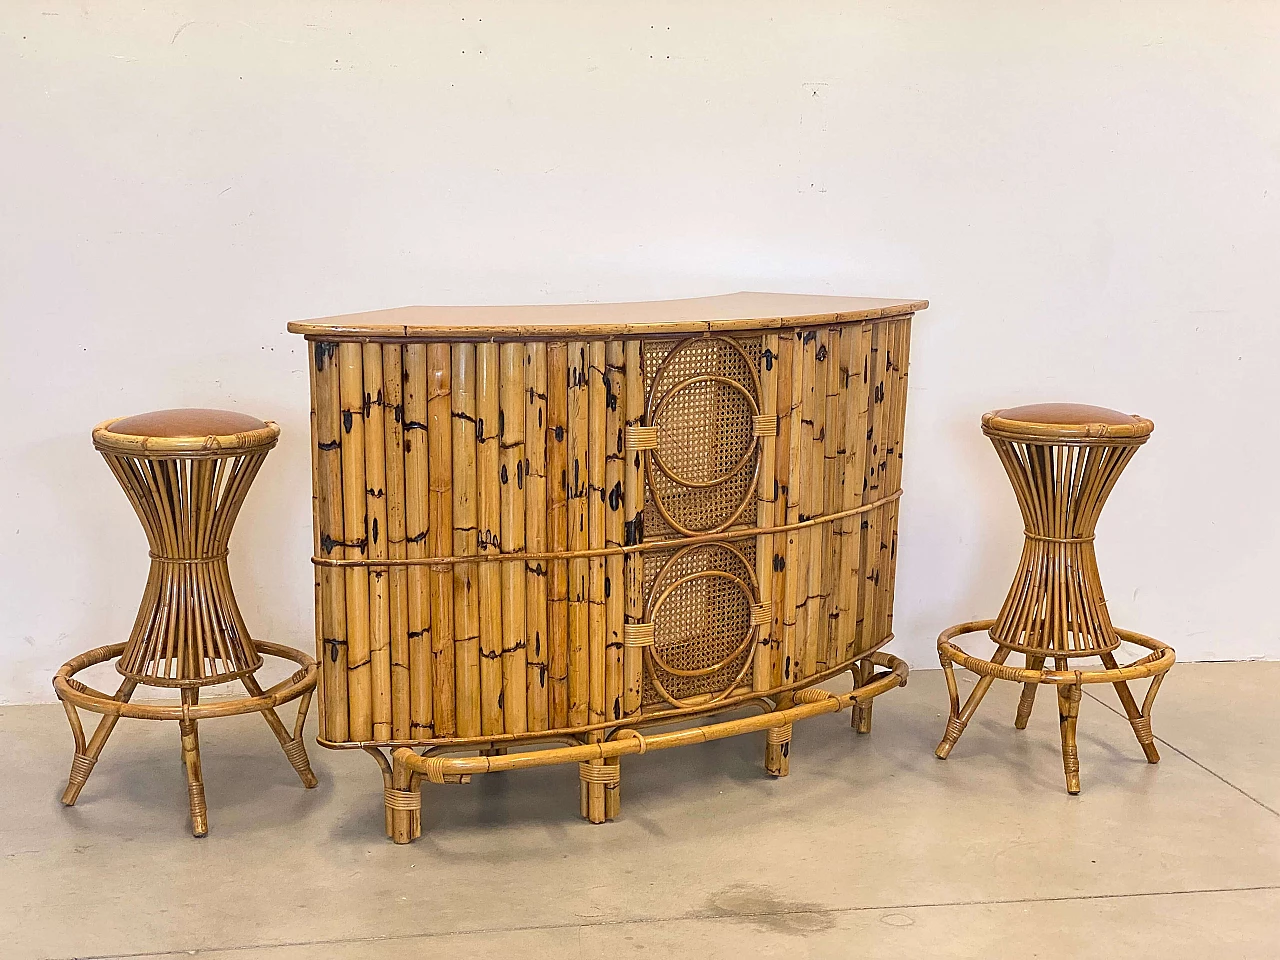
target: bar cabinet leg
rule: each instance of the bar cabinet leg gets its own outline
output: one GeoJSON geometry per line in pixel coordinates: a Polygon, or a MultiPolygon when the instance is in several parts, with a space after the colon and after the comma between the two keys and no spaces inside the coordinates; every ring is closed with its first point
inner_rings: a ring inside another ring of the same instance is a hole
{"type": "MultiPolygon", "coordinates": [[[[1015,718],[1015,728],[1020,730],[1025,729],[1030,717],[1039,683],[1027,682],[1023,686],[1015,718]]],[[[1027,654],[1026,659],[1027,669],[1035,671],[1042,669],[1044,657],[1027,654]]]]}
{"type": "Polygon", "coordinates": [[[604,815],[606,820],[613,820],[617,818],[620,808],[620,758],[613,757],[605,760],[605,766],[614,770],[617,775],[604,785],[604,815]]]}
{"type": "Polygon", "coordinates": [[[620,768],[617,764],[609,765],[602,759],[579,763],[580,789],[580,812],[584,818],[595,824],[603,823],[608,819],[606,803],[606,787],[610,784],[617,784],[620,779],[620,768]]]}
{"type": "MultiPolygon", "coordinates": [[[[851,726],[858,734],[867,734],[871,733],[874,701],[869,701],[864,704],[856,704],[851,711],[851,726]]],[[[874,673],[874,665],[870,658],[859,662],[853,673],[853,677],[855,686],[860,686],[870,681],[874,673]]]]}
{"type": "Polygon", "coordinates": [[[413,751],[407,747],[394,751],[390,765],[378,749],[366,747],[365,749],[377,758],[384,771],[384,794],[385,816],[388,836],[397,844],[407,844],[421,836],[421,786],[419,778],[403,761],[402,755],[413,756],[413,751]]]}
{"type": "MultiPolygon", "coordinates": [[[[82,728],[74,706],[64,701],[64,707],[71,722],[76,742],[76,749],[67,785],[61,800],[64,805],[71,806],[75,804],[80,793],[119,719],[119,715],[103,715],[86,746],[82,728]]],[[[113,699],[121,703],[128,703],[137,685],[137,681],[125,678],[113,699]]]]}
{"type": "MultiPolygon", "coordinates": [[[[193,837],[205,837],[208,832],[207,813],[202,776],[197,724],[195,720],[183,719],[179,721],[183,756],[185,763],[193,837]]],[[[181,692],[183,705],[189,708],[198,704],[198,688],[184,687],[181,692]]]]}
{"type": "Polygon", "coordinates": [[[766,746],[765,769],[768,774],[777,778],[786,777],[789,773],[789,761],[790,743],[792,735],[792,724],[785,724],[780,726],[767,728],[766,733],[766,746]]]}

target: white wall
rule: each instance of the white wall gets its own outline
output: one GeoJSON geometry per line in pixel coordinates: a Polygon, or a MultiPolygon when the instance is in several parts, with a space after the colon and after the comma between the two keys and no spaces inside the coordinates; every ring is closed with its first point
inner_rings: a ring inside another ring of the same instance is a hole
{"type": "Polygon", "coordinates": [[[1007,483],[977,425],[980,412],[1003,403],[1064,399],[1107,404],[1154,418],[1158,430],[1120,484],[1101,523],[1100,556],[1116,622],[1172,641],[1184,659],[1276,656],[1275,576],[1280,570],[1276,424],[1280,237],[1280,3],[778,2],[556,3],[6,2],[0,12],[0,295],[7,427],[0,456],[0,701],[50,699],[49,675],[75,651],[126,637],[145,578],[146,544],[125,499],[89,444],[90,426],[108,416],[182,404],[226,406],[279,420],[285,433],[250,497],[233,542],[233,570],[244,612],[260,636],[311,646],[307,383],[302,342],[283,329],[294,318],[421,302],[554,302],[689,296],[746,289],[928,297],[913,344],[896,650],[929,667],[935,633],[950,622],[994,613],[1014,568],[1021,528],[1007,483]]]}

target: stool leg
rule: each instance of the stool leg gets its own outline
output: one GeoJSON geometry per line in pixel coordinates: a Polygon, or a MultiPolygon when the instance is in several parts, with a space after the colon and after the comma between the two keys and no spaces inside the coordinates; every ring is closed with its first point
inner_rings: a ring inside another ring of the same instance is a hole
{"type": "MultiPolygon", "coordinates": [[[[1021,730],[1026,728],[1033,706],[1039,683],[1027,682],[1024,686],[1019,702],[1015,719],[1015,728],[1021,730]]],[[[1035,671],[1042,669],[1045,657],[1026,654],[1026,664],[1028,669],[1035,671]]]]}
{"type": "MultiPolygon", "coordinates": [[[[196,721],[184,719],[179,721],[181,736],[183,757],[185,761],[193,837],[204,837],[208,834],[207,813],[202,777],[197,725],[196,721]]],[[[183,688],[181,692],[184,706],[195,706],[198,702],[198,688],[183,688]]]]}
{"type": "MultiPolygon", "coordinates": [[[[87,745],[83,743],[83,732],[73,705],[63,703],[71,720],[77,746],[67,786],[61,799],[62,803],[67,806],[74,805],[106,743],[119,719],[119,715],[103,715],[87,745]]],[[[127,703],[138,685],[137,681],[126,678],[121,684],[113,699],[121,703],[127,703]]]]}
{"type": "MultiPolygon", "coordinates": [[[[1082,694],[1081,686],[1077,684],[1057,685],[1057,690],[1064,769],[1068,793],[1074,795],[1079,793],[1081,788],[1080,782],[1078,750],[1076,738],[1076,728],[1082,694]]],[[[1059,666],[1058,670],[1063,670],[1066,666],[1059,666]]]]}
{"type": "MultiPolygon", "coordinates": [[[[864,704],[857,704],[851,711],[851,726],[858,734],[870,734],[872,725],[872,712],[875,701],[869,701],[864,704]]],[[[855,686],[859,686],[869,681],[874,671],[874,665],[870,659],[860,661],[852,672],[855,686]]]]}
{"type": "MultiPolygon", "coordinates": [[[[1138,706],[1125,680],[1113,684],[1140,745],[1148,762],[1153,764],[1159,762],[1160,758],[1151,728],[1149,716],[1145,716],[1138,706]]],[[[1117,662],[1111,651],[1101,654],[1104,665],[1111,670],[1119,669],[1117,662]]]]}
{"type": "MultiPolygon", "coordinates": [[[[311,769],[302,736],[302,728],[310,698],[309,694],[304,694],[295,730],[292,736],[277,715],[274,708],[268,707],[260,712],[279,742],[286,756],[290,761],[304,786],[308,789],[316,787],[318,783],[317,779],[311,769]]],[[[263,690],[252,675],[247,675],[242,678],[242,682],[251,697],[259,697],[263,695],[263,690]]]]}
{"type": "MultiPolygon", "coordinates": [[[[935,756],[945,760],[960,737],[988,691],[995,678],[988,676],[981,676],[961,709],[959,705],[958,689],[955,682],[953,666],[945,655],[940,658],[945,674],[951,701],[951,707],[943,738],[935,751],[935,756]]],[[[1000,647],[992,658],[992,662],[998,665],[1003,664],[1011,652],[1007,647],[1000,647]]]]}

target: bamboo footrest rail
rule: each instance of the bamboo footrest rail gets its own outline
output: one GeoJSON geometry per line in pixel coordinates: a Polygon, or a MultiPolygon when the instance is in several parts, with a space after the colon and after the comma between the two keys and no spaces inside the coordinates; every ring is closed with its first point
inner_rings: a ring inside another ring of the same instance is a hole
{"type": "Polygon", "coordinates": [[[630,727],[613,732],[607,740],[496,756],[450,757],[436,754],[423,756],[406,747],[395,750],[390,765],[384,764],[387,833],[396,843],[406,843],[420,836],[420,790],[423,779],[432,784],[469,783],[472,776],[577,762],[581,781],[616,786],[620,781],[620,769],[615,763],[620,757],[706,742],[766,730],[769,748],[787,748],[794,723],[808,718],[865,705],[884,692],[905,685],[909,672],[906,662],[886,653],[874,653],[869,659],[882,670],[851,691],[838,694],[817,687],[796,691],[792,704],[751,716],[669,731],[644,734],[630,727]]]}

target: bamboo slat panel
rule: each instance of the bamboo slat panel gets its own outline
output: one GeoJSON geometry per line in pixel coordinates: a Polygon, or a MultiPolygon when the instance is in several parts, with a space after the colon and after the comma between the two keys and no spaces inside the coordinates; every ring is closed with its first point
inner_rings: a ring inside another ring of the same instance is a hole
{"type": "MultiPolygon", "coordinates": [[[[321,655],[322,740],[333,745],[471,743],[482,746],[568,733],[588,742],[603,740],[612,726],[666,711],[702,711],[755,694],[780,695],[856,665],[885,642],[891,630],[910,317],[904,316],[781,328],[766,325],[679,337],[493,339],[409,337],[379,342],[311,335],[311,384],[313,398],[318,651],[321,655]]],[[[593,819],[616,804],[616,778],[602,770],[584,778],[583,801],[593,819]]]]}

